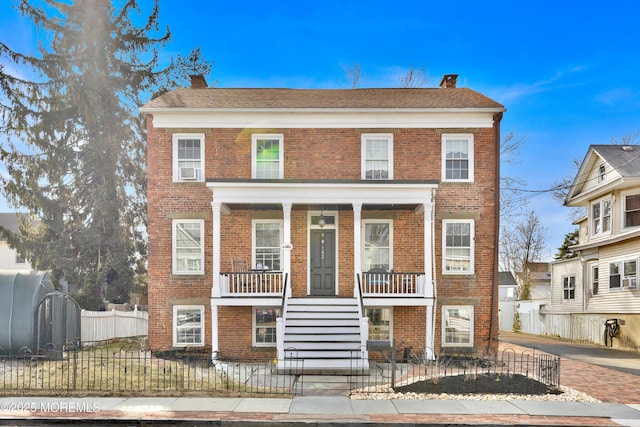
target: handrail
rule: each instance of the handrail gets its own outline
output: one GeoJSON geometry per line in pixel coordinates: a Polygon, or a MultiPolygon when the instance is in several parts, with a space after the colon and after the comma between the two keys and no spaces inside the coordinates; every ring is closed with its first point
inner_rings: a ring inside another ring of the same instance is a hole
{"type": "Polygon", "coordinates": [[[363,294],[361,285],[360,274],[357,274],[357,281],[358,287],[357,285],[360,308],[360,316],[364,318],[365,313],[364,308],[363,298],[363,294]]]}
{"type": "Polygon", "coordinates": [[[288,282],[288,273],[285,273],[284,280],[282,295],[281,310],[281,317],[284,317],[285,313],[286,298],[288,282]]]}

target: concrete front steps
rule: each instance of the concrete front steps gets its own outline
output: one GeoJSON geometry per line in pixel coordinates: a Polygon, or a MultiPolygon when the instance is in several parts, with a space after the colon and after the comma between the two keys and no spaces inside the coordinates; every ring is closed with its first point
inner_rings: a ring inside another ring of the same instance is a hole
{"type": "Polygon", "coordinates": [[[288,302],[284,323],[284,341],[285,359],[278,363],[281,368],[295,370],[303,369],[305,374],[314,374],[330,375],[368,371],[368,360],[361,359],[361,345],[360,322],[358,311],[358,301],[353,298],[292,298],[288,302]]]}

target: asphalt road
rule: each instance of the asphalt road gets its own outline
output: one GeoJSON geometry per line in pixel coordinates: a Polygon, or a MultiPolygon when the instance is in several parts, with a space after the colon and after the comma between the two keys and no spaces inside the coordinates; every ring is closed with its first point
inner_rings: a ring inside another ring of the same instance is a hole
{"type": "Polygon", "coordinates": [[[601,345],[577,342],[533,335],[501,331],[499,337],[500,341],[502,341],[530,348],[557,355],[564,358],[575,360],[635,375],[640,376],[640,352],[615,349],[601,345]]]}

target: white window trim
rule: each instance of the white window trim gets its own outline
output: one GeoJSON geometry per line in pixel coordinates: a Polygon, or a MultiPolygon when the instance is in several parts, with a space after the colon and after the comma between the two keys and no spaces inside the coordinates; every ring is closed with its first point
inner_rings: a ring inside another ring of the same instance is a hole
{"type": "Polygon", "coordinates": [[[252,179],[256,179],[257,173],[257,141],[261,139],[275,139],[279,140],[279,175],[278,179],[284,179],[284,134],[252,134],[252,144],[251,153],[252,157],[251,168],[252,179]]]}
{"type": "Polygon", "coordinates": [[[172,156],[173,182],[204,182],[205,158],[205,135],[202,133],[176,133],[172,135],[173,147],[172,156]],[[200,139],[200,173],[196,177],[196,179],[185,180],[180,178],[178,167],[178,141],[182,139],[200,139]]]}
{"type": "Polygon", "coordinates": [[[640,225],[636,226],[626,226],[626,210],[627,212],[626,203],[626,198],[629,196],[634,196],[639,195],[638,190],[628,191],[621,193],[620,197],[622,201],[622,205],[620,217],[620,228],[626,231],[640,229],[640,225]]]}
{"type": "Polygon", "coordinates": [[[276,223],[279,225],[280,251],[280,256],[281,270],[283,266],[283,251],[282,247],[283,241],[284,221],[279,219],[256,219],[252,221],[251,231],[252,233],[252,243],[251,264],[252,268],[257,268],[256,251],[256,224],[262,223],[265,224],[271,224],[276,223]]]}
{"type": "Polygon", "coordinates": [[[597,178],[597,183],[601,183],[606,181],[607,169],[605,163],[603,162],[598,165],[597,178]]]}
{"type": "MultiPolygon", "coordinates": [[[[256,331],[257,325],[256,314],[256,310],[260,309],[265,310],[278,310],[282,307],[270,306],[252,306],[252,346],[255,347],[267,348],[276,347],[277,343],[275,340],[273,343],[260,343],[256,342],[256,331]]],[[[283,315],[281,312],[279,317],[283,315]]]]}
{"type": "Polygon", "coordinates": [[[442,152],[441,164],[442,174],[442,182],[474,182],[474,134],[442,134],[442,144],[441,148],[442,152]],[[468,142],[468,166],[469,174],[468,179],[447,179],[446,174],[446,154],[447,140],[451,139],[466,139],[468,142]]]}
{"type": "Polygon", "coordinates": [[[600,294],[601,284],[601,278],[599,264],[600,263],[594,262],[589,264],[589,288],[591,296],[596,296],[600,294]],[[594,270],[598,269],[598,281],[597,279],[598,288],[597,292],[594,292],[594,283],[596,282],[595,277],[594,270]]]}
{"type": "Polygon", "coordinates": [[[387,155],[388,165],[388,176],[385,180],[394,180],[394,157],[393,159],[394,145],[393,134],[389,133],[382,133],[378,134],[374,133],[361,134],[361,180],[377,180],[366,177],[366,141],[369,139],[386,139],[388,142],[388,151],[387,155]]]}
{"type": "Polygon", "coordinates": [[[204,220],[189,219],[172,220],[172,274],[177,275],[200,275],[204,274],[204,249],[205,245],[204,238],[204,220]],[[178,224],[183,224],[186,223],[196,223],[200,224],[200,269],[197,271],[182,271],[177,269],[177,264],[176,241],[177,233],[176,229],[178,224]]]}
{"type": "Polygon", "coordinates": [[[173,308],[172,333],[173,337],[173,347],[203,347],[205,338],[205,319],[204,306],[200,305],[174,305],[173,308]],[[177,343],[177,314],[178,310],[196,310],[200,310],[201,326],[200,343],[177,343]]]}
{"type": "Polygon", "coordinates": [[[589,219],[589,228],[590,236],[595,238],[605,236],[611,235],[613,227],[613,202],[612,197],[608,196],[590,203],[588,215],[589,219]],[[600,205],[600,233],[595,233],[594,220],[596,219],[593,215],[593,207],[598,204],[600,205]],[[604,225],[604,201],[609,201],[610,205],[609,226],[609,231],[603,231],[604,225]]]}
{"type": "MultiPolygon", "coordinates": [[[[392,342],[394,336],[393,332],[394,320],[394,313],[393,306],[365,306],[365,314],[367,309],[374,309],[389,310],[390,314],[389,321],[389,339],[388,341],[392,342]]],[[[369,334],[371,330],[371,326],[369,326],[369,334]]],[[[369,339],[369,337],[366,338],[369,339]]],[[[383,340],[386,341],[388,340],[383,340]]]]}
{"type": "Polygon", "coordinates": [[[367,224],[389,224],[389,271],[393,269],[394,259],[394,255],[393,246],[394,248],[393,220],[389,219],[367,219],[362,221],[361,226],[361,252],[362,256],[361,263],[361,268],[363,268],[364,270],[366,253],[365,248],[365,238],[366,240],[365,228],[367,224]]]}
{"type": "Polygon", "coordinates": [[[471,275],[475,274],[475,221],[473,220],[455,219],[457,220],[449,219],[442,220],[442,275],[471,275]],[[469,271],[446,271],[446,250],[447,249],[446,236],[447,224],[456,224],[458,223],[466,223],[470,224],[470,262],[469,271]]]}
{"type": "Polygon", "coordinates": [[[561,277],[562,289],[562,300],[565,301],[574,301],[576,298],[576,276],[575,274],[572,274],[568,275],[564,275],[561,277]],[[569,290],[573,289],[573,298],[565,298],[565,291],[571,291],[569,290]],[[573,287],[572,289],[570,285],[571,283],[571,278],[573,278],[573,287]],[[565,280],[567,280],[567,285],[568,285],[565,289],[565,280]]]}
{"type": "Polygon", "coordinates": [[[475,317],[474,306],[470,305],[444,305],[442,308],[442,315],[441,319],[442,327],[442,335],[441,341],[443,347],[474,347],[474,339],[475,317]],[[446,342],[446,328],[445,315],[448,309],[466,309],[470,310],[470,335],[468,343],[450,343],[446,342]]]}

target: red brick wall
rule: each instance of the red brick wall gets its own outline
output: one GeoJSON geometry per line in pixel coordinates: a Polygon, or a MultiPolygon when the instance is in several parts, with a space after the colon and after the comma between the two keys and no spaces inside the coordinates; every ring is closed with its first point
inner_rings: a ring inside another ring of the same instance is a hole
{"type": "MultiPolygon", "coordinates": [[[[149,341],[153,350],[171,348],[171,329],[172,305],[195,299],[208,300],[211,292],[211,233],[211,193],[203,183],[172,183],[172,133],[205,133],[205,177],[210,178],[251,178],[251,134],[256,133],[284,133],[285,177],[289,179],[360,179],[361,133],[372,133],[372,130],[332,129],[155,129],[149,116],[147,157],[148,173],[149,260],[149,341]],[[201,276],[175,276],[171,274],[171,222],[179,218],[197,218],[205,220],[205,274],[201,276]]],[[[435,200],[435,256],[438,297],[438,320],[436,346],[440,341],[440,308],[443,303],[475,305],[475,347],[481,352],[488,342],[491,316],[497,313],[497,303],[492,301],[496,199],[495,176],[498,169],[496,163],[496,138],[494,129],[381,129],[374,132],[394,134],[394,178],[400,180],[441,180],[441,133],[474,133],[474,183],[440,183],[435,200]],[[475,276],[445,276],[441,275],[442,220],[448,218],[475,218],[475,276]]],[[[423,271],[423,215],[409,210],[373,212],[363,210],[363,218],[391,218],[394,222],[394,270],[399,271],[423,271]]],[[[251,220],[259,218],[283,218],[280,211],[233,210],[231,214],[221,216],[222,241],[221,270],[231,269],[231,258],[238,257],[251,258],[251,220]]],[[[219,313],[220,351],[236,354],[247,351],[251,344],[251,312],[249,308],[221,308],[219,313]]],[[[294,206],[292,213],[292,267],[290,280],[294,297],[307,295],[307,207],[294,206]]],[[[351,296],[353,291],[353,213],[348,209],[339,212],[339,296],[351,296]]],[[[425,308],[394,308],[396,338],[413,343],[416,349],[424,346],[425,308]]],[[[210,308],[207,304],[206,342],[210,345],[211,328],[210,308]]]]}

